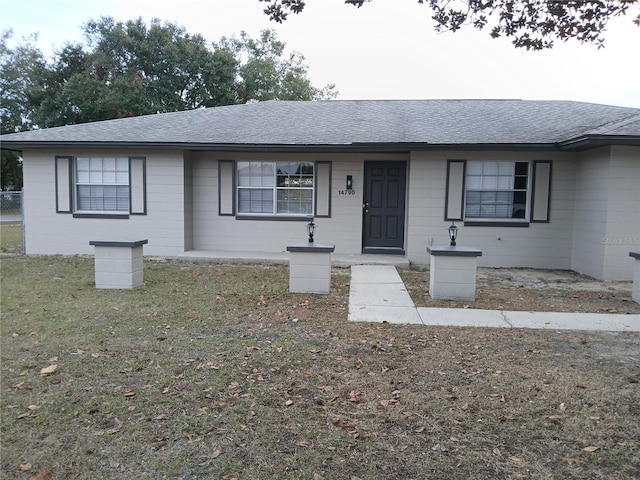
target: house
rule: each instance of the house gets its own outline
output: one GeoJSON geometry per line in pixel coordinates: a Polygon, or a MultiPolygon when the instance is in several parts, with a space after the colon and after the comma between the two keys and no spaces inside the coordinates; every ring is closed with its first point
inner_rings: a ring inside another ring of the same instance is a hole
{"type": "Polygon", "coordinates": [[[569,269],[604,280],[632,279],[633,263],[628,252],[640,247],[640,109],[566,101],[481,100],[396,100],[378,101],[265,102],[136,117],[2,135],[2,148],[22,151],[24,163],[26,250],[28,254],[92,254],[91,240],[119,237],[149,239],[145,254],[175,257],[190,251],[284,252],[288,243],[305,238],[305,225],[312,216],[318,226],[317,240],[335,244],[336,254],[386,253],[402,255],[415,264],[428,264],[427,246],[448,243],[447,228],[453,221],[460,229],[458,244],[481,248],[480,266],[569,269]]]}

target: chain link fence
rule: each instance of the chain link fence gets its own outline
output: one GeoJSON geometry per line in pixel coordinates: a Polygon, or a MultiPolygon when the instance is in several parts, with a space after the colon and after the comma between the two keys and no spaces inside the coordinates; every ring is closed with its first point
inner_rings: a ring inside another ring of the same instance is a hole
{"type": "Polygon", "coordinates": [[[23,193],[19,191],[2,191],[0,194],[0,251],[10,253],[15,253],[24,252],[23,235],[23,218],[22,205],[23,193]]]}

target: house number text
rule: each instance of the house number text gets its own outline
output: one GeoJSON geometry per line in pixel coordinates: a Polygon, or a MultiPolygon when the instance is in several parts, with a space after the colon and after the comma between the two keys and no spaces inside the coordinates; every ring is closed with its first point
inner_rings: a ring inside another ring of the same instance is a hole
{"type": "Polygon", "coordinates": [[[351,189],[347,190],[346,189],[344,190],[338,190],[338,195],[341,196],[352,196],[356,195],[356,194],[355,190],[351,189]]]}

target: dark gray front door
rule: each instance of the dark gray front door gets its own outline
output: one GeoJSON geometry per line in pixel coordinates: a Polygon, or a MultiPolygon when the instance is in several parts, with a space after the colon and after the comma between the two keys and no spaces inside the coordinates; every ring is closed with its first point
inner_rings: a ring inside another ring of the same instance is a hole
{"type": "Polygon", "coordinates": [[[404,233],[405,211],[406,177],[406,162],[394,161],[392,162],[365,162],[365,185],[363,211],[363,253],[373,253],[404,254],[404,233]]]}

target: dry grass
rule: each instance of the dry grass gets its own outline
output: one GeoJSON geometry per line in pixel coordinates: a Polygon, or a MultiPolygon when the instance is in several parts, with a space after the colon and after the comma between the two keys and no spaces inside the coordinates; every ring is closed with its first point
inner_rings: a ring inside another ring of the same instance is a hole
{"type": "Polygon", "coordinates": [[[477,329],[346,323],[349,270],[335,270],[330,296],[288,294],[287,267],[196,264],[146,261],[144,287],[131,291],[99,291],[94,288],[92,259],[76,257],[2,257],[2,441],[1,478],[25,478],[51,471],[50,479],[166,478],[171,479],[356,479],[557,478],[636,479],[640,468],[640,335],[628,334],[477,329]],[[40,369],[56,364],[55,372],[43,376],[40,369]]]}
{"type": "Polygon", "coordinates": [[[5,222],[0,224],[0,252],[6,252],[17,253],[21,251],[22,245],[22,228],[20,222],[9,223],[5,222]]]}
{"type": "Polygon", "coordinates": [[[640,304],[633,301],[631,296],[632,282],[626,281],[598,281],[590,277],[569,271],[557,270],[538,270],[526,268],[479,268],[477,275],[476,302],[431,299],[429,292],[429,273],[427,268],[413,266],[409,269],[401,269],[399,272],[416,306],[423,307],[457,308],[549,312],[640,314],[640,304]]]}

